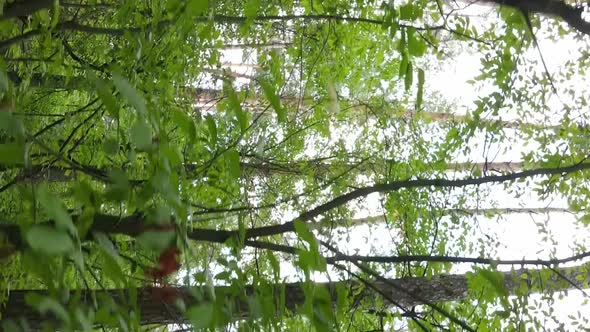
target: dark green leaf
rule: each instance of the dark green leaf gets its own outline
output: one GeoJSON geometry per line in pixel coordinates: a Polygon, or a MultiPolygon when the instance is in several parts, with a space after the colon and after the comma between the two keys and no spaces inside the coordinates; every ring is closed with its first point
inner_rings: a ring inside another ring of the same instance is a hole
{"type": "Polygon", "coordinates": [[[156,252],[160,252],[167,248],[172,244],[175,237],[175,232],[171,230],[163,230],[153,231],[149,230],[144,232],[140,234],[137,238],[138,243],[147,249],[152,250],[156,252]]]}
{"type": "Polygon", "coordinates": [[[280,103],[280,98],[276,95],[274,84],[268,81],[264,78],[259,80],[261,86],[263,90],[265,96],[271,104],[277,115],[277,118],[280,123],[284,123],[286,119],[286,115],[284,110],[280,103]]]}
{"type": "Polygon", "coordinates": [[[131,129],[131,141],[134,143],[138,150],[145,151],[150,150],[152,142],[152,132],[151,128],[148,123],[143,120],[137,120],[131,129]]]}
{"type": "Polygon", "coordinates": [[[400,60],[399,74],[399,78],[402,79],[406,77],[409,60],[409,56],[407,52],[407,51],[404,50],[401,55],[402,55],[401,62],[400,60]]]}
{"type": "Polygon", "coordinates": [[[413,66],[412,62],[409,62],[407,68],[406,75],[405,73],[404,86],[406,91],[408,91],[411,87],[413,80],[413,66]]]}
{"type": "Polygon", "coordinates": [[[423,10],[418,4],[411,2],[407,4],[402,6],[400,6],[399,10],[400,14],[400,18],[403,20],[415,20],[423,16],[423,10]]]}
{"type": "Polygon", "coordinates": [[[236,92],[231,83],[226,81],[224,84],[224,91],[227,96],[229,109],[233,111],[238,121],[240,128],[242,132],[246,130],[248,126],[248,122],[247,115],[242,108],[236,92]]]}
{"type": "Polygon", "coordinates": [[[217,143],[217,127],[215,121],[211,115],[207,115],[205,119],[209,131],[210,139],[210,143],[213,148],[216,147],[217,143]]]}
{"type": "Polygon", "coordinates": [[[5,166],[18,165],[23,165],[25,160],[25,146],[21,144],[13,143],[8,143],[4,144],[0,144],[0,164],[5,166]]]}
{"type": "Polygon", "coordinates": [[[239,152],[235,149],[229,149],[225,154],[225,158],[227,166],[229,170],[230,175],[235,179],[239,179],[241,175],[240,158],[239,152]]]}
{"type": "Polygon", "coordinates": [[[421,108],[423,100],[423,94],[425,75],[424,71],[421,67],[419,70],[418,68],[418,89],[416,99],[416,109],[418,110],[421,108]]]}
{"type": "Polygon", "coordinates": [[[178,111],[174,111],[176,112],[172,112],[172,118],[174,121],[185,134],[188,142],[192,144],[196,137],[196,128],[193,119],[184,112],[178,111]]]}

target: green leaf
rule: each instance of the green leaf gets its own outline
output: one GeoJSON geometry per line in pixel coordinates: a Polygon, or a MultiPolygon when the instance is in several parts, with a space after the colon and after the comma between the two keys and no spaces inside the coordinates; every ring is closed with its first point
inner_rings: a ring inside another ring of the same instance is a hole
{"type": "Polygon", "coordinates": [[[202,16],[206,14],[209,8],[209,1],[207,0],[190,0],[186,5],[185,9],[185,13],[190,17],[198,16],[202,16]]]}
{"type": "Polygon", "coordinates": [[[115,86],[118,90],[139,113],[140,115],[145,116],[147,113],[147,109],[146,105],[145,100],[134,87],[130,84],[128,80],[118,74],[113,73],[112,78],[115,86]]]}
{"type": "Polygon", "coordinates": [[[117,140],[111,137],[108,137],[104,140],[103,145],[103,149],[105,153],[112,156],[117,154],[119,151],[119,144],[117,140]]]}
{"type": "Polygon", "coordinates": [[[126,199],[128,195],[130,188],[129,179],[128,181],[127,175],[124,171],[116,169],[110,171],[108,177],[110,181],[110,184],[105,198],[115,201],[122,201],[126,199]]]}
{"type": "Polygon", "coordinates": [[[280,99],[277,95],[275,91],[274,84],[268,81],[268,79],[262,78],[259,82],[263,90],[265,97],[268,99],[276,113],[279,123],[284,123],[286,119],[286,114],[283,108],[280,103],[280,99]]]}
{"type": "Polygon", "coordinates": [[[117,286],[122,287],[126,287],[127,280],[123,271],[116,257],[110,254],[103,250],[102,255],[102,265],[103,271],[105,276],[113,281],[117,286]]]}
{"type": "Polygon", "coordinates": [[[169,247],[172,243],[176,235],[175,231],[171,230],[159,230],[157,231],[149,230],[140,234],[137,238],[138,243],[146,249],[155,251],[160,252],[169,247]]]}
{"type": "Polygon", "coordinates": [[[96,89],[97,94],[100,99],[107,110],[109,115],[115,119],[119,119],[119,108],[120,110],[119,104],[113,95],[111,88],[107,82],[90,74],[89,73],[88,78],[93,81],[96,89]]]}
{"type": "Polygon", "coordinates": [[[51,12],[52,14],[50,24],[50,28],[53,29],[56,27],[59,22],[60,10],[59,0],[54,0],[51,12]]]}
{"type": "Polygon", "coordinates": [[[299,220],[295,220],[293,223],[294,225],[295,231],[299,238],[308,243],[311,245],[316,245],[317,243],[315,237],[312,232],[308,229],[307,224],[299,220]]]}
{"type": "Polygon", "coordinates": [[[213,320],[213,315],[214,311],[213,305],[209,303],[205,303],[190,307],[187,311],[186,314],[188,318],[196,330],[197,329],[204,329],[210,327],[213,320]]]}
{"type": "Polygon", "coordinates": [[[322,287],[318,287],[314,289],[313,300],[313,322],[315,327],[317,331],[324,332],[334,331],[334,324],[336,321],[332,308],[332,301],[331,296],[327,289],[322,287]]]}
{"type": "Polygon", "coordinates": [[[138,150],[145,151],[150,150],[152,143],[152,132],[151,128],[146,121],[140,119],[132,126],[131,131],[131,141],[134,143],[138,150]]]}
{"type": "Polygon", "coordinates": [[[411,28],[407,28],[407,39],[408,41],[407,48],[410,55],[419,57],[425,54],[427,49],[427,45],[424,39],[417,33],[415,29],[411,28]]]}
{"type": "Polygon", "coordinates": [[[234,112],[239,124],[241,131],[243,132],[248,128],[248,123],[247,114],[242,110],[241,104],[235,91],[231,83],[227,81],[224,84],[223,89],[227,96],[228,104],[229,108],[234,112]]]}
{"type": "Polygon", "coordinates": [[[421,108],[423,100],[423,92],[425,76],[424,70],[421,68],[419,69],[418,70],[418,89],[416,99],[416,109],[418,110],[421,108]]]}
{"type": "Polygon", "coordinates": [[[46,185],[40,184],[37,190],[37,198],[41,206],[45,212],[51,219],[55,221],[57,227],[61,229],[69,231],[73,235],[78,233],[74,225],[70,215],[60,199],[56,196],[48,189],[46,185]]]}
{"type": "Polygon", "coordinates": [[[409,62],[407,68],[406,75],[405,73],[404,86],[406,91],[408,91],[411,87],[413,80],[413,66],[412,62],[409,62]]]}
{"type": "Polygon", "coordinates": [[[22,330],[16,323],[11,320],[7,319],[2,321],[2,329],[0,330],[7,332],[21,332],[22,330]]]}
{"type": "Polygon", "coordinates": [[[420,7],[416,5],[411,2],[407,4],[399,7],[400,17],[403,20],[415,20],[423,16],[423,9],[420,7]]]}
{"type": "Polygon", "coordinates": [[[306,272],[311,270],[316,271],[325,272],[327,266],[325,258],[321,256],[316,246],[310,250],[302,250],[298,251],[298,256],[297,264],[306,272]]]}
{"type": "MultiPolygon", "coordinates": [[[[0,109],[0,134],[6,133],[8,136],[16,138],[20,142],[25,135],[25,129],[22,122],[21,118],[16,116],[9,112],[2,112],[0,109]]],[[[21,148],[23,151],[23,160],[24,158],[24,147],[20,147],[19,152],[21,148]]],[[[0,152],[0,159],[5,155],[0,152]]]]}
{"type": "Polygon", "coordinates": [[[240,161],[240,157],[239,152],[235,149],[229,149],[225,154],[225,156],[226,164],[229,170],[229,174],[235,179],[239,179],[241,175],[240,161]]]}
{"type": "Polygon", "coordinates": [[[196,129],[195,124],[192,118],[184,112],[180,111],[172,112],[172,119],[185,134],[188,142],[192,144],[196,137],[196,129]]]}
{"type": "Polygon", "coordinates": [[[406,49],[401,53],[402,57],[400,62],[399,73],[399,78],[402,79],[406,77],[409,60],[409,56],[406,49]]]}
{"type": "Polygon", "coordinates": [[[61,321],[69,325],[70,319],[67,311],[63,305],[53,298],[48,296],[44,296],[34,293],[29,293],[25,295],[25,302],[38,310],[41,314],[45,314],[50,312],[61,321]]]}
{"type": "Polygon", "coordinates": [[[213,148],[215,148],[217,144],[217,127],[215,121],[211,115],[210,114],[206,116],[205,121],[207,125],[210,137],[210,143],[213,148]]]}
{"type": "Polygon", "coordinates": [[[23,165],[25,160],[25,147],[23,144],[11,143],[6,143],[4,144],[0,144],[0,164],[7,166],[19,165],[23,165]]]}
{"type": "Polygon", "coordinates": [[[248,0],[245,5],[244,9],[244,13],[246,17],[250,19],[255,17],[261,5],[261,1],[259,0],[248,0]]]}
{"type": "Polygon", "coordinates": [[[71,238],[65,231],[56,229],[45,225],[34,225],[26,232],[26,239],[32,250],[52,255],[59,255],[64,254],[70,251],[74,248],[74,244],[71,238]]]}
{"type": "Polygon", "coordinates": [[[488,300],[492,300],[498,298],[505,299],[509,294],[506,284],[504,275],[502,272],[490,270],[485,268],[475,268],[475,272],[468,275],[468,283],[470,291],[477,292],[484,292],[485,296],[483,299],[488,300]],[[489,291],[491,287],[492,292],[489,291]],[[488,291],[484,290],[488,288],[488,291]]]}

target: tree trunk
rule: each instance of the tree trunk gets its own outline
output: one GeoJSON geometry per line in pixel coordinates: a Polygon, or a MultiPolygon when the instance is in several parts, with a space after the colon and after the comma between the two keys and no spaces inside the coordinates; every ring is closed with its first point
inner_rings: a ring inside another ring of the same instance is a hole
{"type": "MultiPolygon", "coordinates": [[[[240,166],[243,176],[249,175],[260,176],[293,176],[310,174],[309,170],[318,177],[324,177],[329,174],[335,174],[338,168],[344,169],[340,167],[327,163],[316,161],[307,161],[284,163],[269,163],[262,161],[241,161],[240,166]]],[[[17,181],[33,181],[62,182],[74,179],[79,171],[70,167],[33,165],[28,168],[24,168],[17,166],[7,167],[0,165],[0,173],[22,168],[21,172],[17,176],[17,181]]],[[[494,173],[511,172],[522,170],[523,162],[501,162],[473,163],[465,162],[463,163],[451,163],[447,164],[447,171],[471,171],[478,170],[482,172],[494,173]]],[[[380,165],[370,162],[366,162],[361,164],[349,164],[344,166],[348,168],[354,168],[361,172],[378,169],[380,165]]],[[[198,165],[192,164],[186,164],[182,166],[187,173],[188,178],[197,170],[198,165]]],[[[104,169],[91,169],[97,174],[101,174],[106,178],[108,171],[104,169]]]]}
{"type": "Polygon", "coordinates": [[[28,16],[42,9],[50,9],[53,3],[53,0],[18,0],[11,3],[4,5],[3,14],[1,17],[3,19],[7,19],[28,16]]]}
{"type": "MultiPolygon", "coordinates": [[[[385,279],[371,282],[371,287],[367,286],[355,297],[355,302],[365,299],[373,301],[375,297],[381,297],[386,305],[407,308],[428,303],[437,303],[463,300],[469,296],[468,279],[467,275],[441,275],[429,279],[421,277],[409,277],[397,279],[385,279]]],[[[550,277],[542,277],[542,270],[524,269],[501,273],[507,292],[512,295],[519,293],[524,289],[526,294],[543,291],[557,291],[575,288],[586,288],[589,280],[587,272],[589,264],[579,266],[553,269],[550,277]]],[[[178,307],[163,299],[161,288],[146,287],[137,289],[137,307],[140,312],[140,325],[157,324],[175,324],[186,323],[187,319],[178,307]]],[[[32,328],[39,328],[41,322],[54,320],[49,316],[43,316],[26,304],[25,295],[30,292],[45,296],[47,291],[37,290],[11,290],[2,310],[2,320],[24,318],[32,328]]],[[[305,302],[304,283],[288,283],[283,285],[270,286],[271,293],[260,300],[273,301],[277,315],[285,309],[293,312],[305,302]],[[279,305],[279,299],[282,291],[285,297],[284,308],[279,305]]],[[[232,320],[247,318],[249,314],[247,302],[247,297],[258,295],[263,286],[246,286],[242,296],[235,296],[230,287],[220,286],[214,288],[216,299],[223,300],[232,320]]],[[[80,291],[80,303],[86,306],[91,306],[93,296],[99,299],[105,296],[112,298],[117,305],[124,306],[129,300],[129,289],[114,289],[110,290],[80,291]]],[[[183,301],[187,307],[210,302],[206,300],[198,300],[193,294],[209,294],[204,287],[177,287],[166,289],[167,293],[174,294],[175,298],[183,301]]],[[[337,305],[336,287],[343,286],[347,288],[359,285],[358,281],[333,282],[315,283],[315,287],[325,287],[332,296],[332,305],[337,305]]],[[[201,298],[209,298],[206,296],[197,296],[201,298]]]]}

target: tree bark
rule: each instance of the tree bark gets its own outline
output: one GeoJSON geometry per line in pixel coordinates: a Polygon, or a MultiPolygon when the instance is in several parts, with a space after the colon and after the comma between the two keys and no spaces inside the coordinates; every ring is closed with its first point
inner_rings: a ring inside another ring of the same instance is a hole
{"type": "MultiPolygon", "coordinates": [[[[260,176],[292,176],[309,174],[310,169],[317,177],[323,177],[329,174],[334,174],[336,166],[329,163],[314,161],[297,161],[286,163],[268,163],[264,161],[241,161],[240,165],[243,176],[251,175],[260,176]]],[[[76,178],[78,171],[70,167],[34,165],[27,168],[23,168],[18,175],[18,181],[36,181],[59,182],[68,181],[76,178]]],[[[495,173],[499,173],[522,170],[523,162],[500,162],[472,163],[466,162],[464,163],[451,163],[447,164],[447,171],[471,171],[478,170],[482,172],[495,173]]],[[[370,162],[366,162],[359,165],[355,164],[343,165],[350,169],[354,168],[360,171],[367,171],[378,169],[380,165],[370,162]]],[[[186,164],[182,166],[187,173],[188,178],[197,170],[198,165],[194,164],[186,164]]],[[[0,166],[0,173],[6,171],[20,169],[20,166],[6,167],[0,166]]],[[[105,175],[109,172],[104,169],[91,169],[97,174],[105,175]]]]}
{"type": "MultiPolygon", "coordinates": [[[[467,275],[441,275],[429,279],[421,277],[410,277],[395,279],[386,279],[370,282],[371,287],[364,286],[359,294],[355,296],[355,303],[363,299],[371,300],[381,296],[386,305],[407,308],[424,304],[423,300],[433,303],[459,301],[467,298],[470,294],[467,275]]],[[[508,294],[526,294],[549,291],[553,292],[575,288],[586,288],[589,280],[587,272],[588,264],[574,267],[552,269],[552,274],[548,277],[542,277],[542,270],[534,269],[524,269],[500,273],[508,294]]],[[[177,306],[163,300],[160,289],[145,287],[137,289],[137,304],[141,325],[156,324],[176,324],[185,323],[189,320],[177,306]]],[[[25,295],[30,292],[45,296],[47,292],[43,290],[11,290],[2,310],[2,320],[23,318],[34,328],[38,328],[44,320],[52,321],[52,317],[42,315],[25,303],[25,295]]],[[[270,286],[272,293],[271,297],[262,300],[273,300],[276,314],[286,309],[294,313],[305,301],[304,284],[296,282],[270,286]],[[278,300],[282,292],[285,297],[284,307],[280,307],[278,300]]],[[[229,287],[219,286],[214,288],[215,298],[224,300],[232,320],[248,318],[249,313],[246,297],[258,295],[262,286],[246,286],[242,296],[236,296],[229,287]]],[[[100,299],[105,296],[112,298],[117,305],[124,307],[129,300],[129,289],[114,289],[110,290],[80,290],[81,305],[90,306],[93,296],[100,299]]],[[[203,287],[172,287],[167,290],[185,303],[186,307],[211,302],[200,295],[201,301],[192,294],[208,294],[208,290],[203,287]]],[[[340,286],[348,288],[360,285],[358,281],[346,280],[346,281],[315,283],[315,287],[326,288],[331,295],[333,307],[337,304],[336,288],[340,286]]]]}
{"type": "Polygon", "coordinates": [[[53,0],[18,0],[16,1],[5,5],[1,19],[7,19],[28,16],[42,9],[50,9],[53,3],[53,0]]]}
{"type": "MultiPolygon", "coordinates": [[[[494,3],[501,6],[509,6],[522,11],[526,15],[533,13],[546,15],[560,18],[573,28],[584,34],[590,34],[590,23],[583,18],[584,10],[584,6],[573,7],[566,3],[566,1],[554,0],[479,0],[482,2],[494,3]]],[[[574,3],[584,3],[575,1],[574,3]]]]}

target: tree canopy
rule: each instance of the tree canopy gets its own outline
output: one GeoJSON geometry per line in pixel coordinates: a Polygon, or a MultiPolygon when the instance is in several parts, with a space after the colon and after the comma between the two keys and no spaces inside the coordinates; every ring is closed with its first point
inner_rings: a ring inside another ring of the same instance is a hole
{"type": "Polygon", "coordinates": [[[508,331],[571,330],[590,326],[585,310],[590,279],[588,255],[590,147],[588,84],[590,22],[583,3],[566,0],[393,1],[157,0],[0,0],[0,331],[303,331],[508,331]]]}

